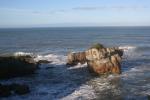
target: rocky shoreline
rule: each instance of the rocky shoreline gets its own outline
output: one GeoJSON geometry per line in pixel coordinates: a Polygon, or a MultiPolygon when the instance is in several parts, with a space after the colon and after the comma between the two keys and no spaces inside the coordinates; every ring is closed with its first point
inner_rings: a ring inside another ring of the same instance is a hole
{"type": "MultiPolygon", "coordinates": [[[[73,66],[79,64],[77,63],[81,63],[82,64],[87,63],[87,66],[90,72],[96,74],[96,75],[109,74],[121,74],[121,62],[123,54],[123,50],[120,49],[115,47],[111,48],[107,48],[100,44],[97,44],[88,49],[83,52],[73,53],[69,53],[68,55],[67,64],[65,65],[69,66],[73,66]]],[[[17,77],[28,76],[34,74],[39,67],[42,63],[51,63],[51,61],[44,60],[40,60],[36,61],[34,56],[30,55],[12,55],[10,56],[0,56],[0,80],[7,80],[11,78],[17,77]]],[[[13,94],[22,95],[29,93],[30,93],[30,89],[28,85],[26,84],[13,83],[9,84],[1,84],[0,82],[0,97],[7,97],[13,95],[13,94]]]]}
{"type": "MultiPolygon", "coordinates": [[[[0,56],[0,80],[9,80],[9,79],[17,77],[28,76],[35,73],[38,68],[39,70],[39,65],[41,65],[43,63],[52,63],[49,61],[43,60],[35,61],[33,56],[29,55],[12,55],[10,56],[0,56]]],[[[9,84],[1,84],[0,82],[0,97],[7,97],[13,95],[11,94],[23,95],[29,93],[30,93],[30,89],[28,85],[26,84],[13,83],[9,84]]]]}

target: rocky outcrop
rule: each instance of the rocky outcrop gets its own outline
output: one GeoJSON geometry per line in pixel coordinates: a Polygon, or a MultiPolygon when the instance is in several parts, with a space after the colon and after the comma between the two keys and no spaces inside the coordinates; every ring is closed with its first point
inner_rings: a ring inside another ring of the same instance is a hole
{"type": "Polygon", "coordinates": [[[44,60],[40,60],[36,62],[38,66],[42,64],[45,64],[52,63],[52,61],[44,60]]]}
{"type": "Polygon", "coordinates": [[[34,73],[37,68],[38,68],[37,65],[37,64],[31,56],[2,56],[4,57],[0,57],[0,79],[10,78],[13,77],[27,75],[34,73]]]}
{"type": "Polygon", "coordinates": [[[79,52],[77,53],[69,53],[67,57],[68,57],[67,61],[67,65],[77,65],[75,64],[81,63],[82,64],[86,62],[86,57],[85,52],[79,52]]]}
{"type": "Polygon", "coordinates": [[[116,74],[114,73],[120,74],[121,72],[121,57],[123,53],[122,51],[117,48],[103,48],[99,49],[94,48],[87,50],[86,53],[87,64],[90,71],[95,73],[98,74],[112,73],[116,74]]]}
{"type": "Polygon", "coordinates": [[[4,85],[0,84],[0,97],[7,97],[15,93],[15,94],[22,95],[26,94],[30,92],[30,90],[28,86],[24,84],[20,84],[12,83],[14,84],[10,84],[4,85]]]}
{"type": "Polygon", "coordinates": [[[123,50],[121,50],[118,48],[105,48],[103,45],[99,44],[95,44],[97,45],[93,46],[89,49],[84,52],[80,53],[69,53],[68,56],[68,60],[67,65],[69,62],[69,65],[74,65],[78,63],[83,63],[87,62],[87,66],[88,66],[90,72],[92,72],[96,74],[108,74],[106,73],[120,74],[121,72],[121,61],[123,54],[123,50]]]}

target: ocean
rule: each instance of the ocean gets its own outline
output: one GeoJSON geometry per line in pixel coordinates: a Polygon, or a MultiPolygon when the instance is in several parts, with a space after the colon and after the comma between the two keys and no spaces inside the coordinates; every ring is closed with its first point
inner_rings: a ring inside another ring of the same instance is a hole
{"type": "Polygon", "coordinates": [[[19,96],[15,95],[5,98],[1,98],[4,100],[67,100],[150,100],[150,27],[54,27],[52,28],[6,28],[0,29],[0,55],[14,54],[19,55],[34,55],[36,56],[35,60],[45,60],[52,61],[52,63],[46,64],[42,64],[35,74],[34,74],[29,77],[20,77],[7,80],[0,80],[1,83],[9,83],[14,82],[28,84],[31,89],[31,93],[25,95],[19,96]],[[88,72],[86,64],[79,64],[73,67],[66,67],[65,65],[68,52],[74,52],[83,51],[87,49],[95,43],[100,43],[107,47],[118,47],[124,49],[124,53],[122,61],[122,75],[110,75],[106,77],[104,76],[99,77],[93,76],[88,72]]]}

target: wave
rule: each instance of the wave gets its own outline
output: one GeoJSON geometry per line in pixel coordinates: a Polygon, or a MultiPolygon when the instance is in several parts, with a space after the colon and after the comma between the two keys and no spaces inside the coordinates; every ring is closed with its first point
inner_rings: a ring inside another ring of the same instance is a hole
{"type": "Polygon", "coordinates": [[[123,49],[125,53],[126,52],[137,51],[149,51],[150,50],[150,46],[136,46],[138,47],[134,46],[130,46],[129,45],[125,46],[120,46],[119,49],[123,49]]]}
{"type": "MultiPolygon", "coordinates": [[[[33,59],[37,62],[40,60],[46,60],[52,62],[52,64],[61,65],[66,63],[67,56],[63,55],[53,54],[37,54],[29,52],[25,52],[19,51],[20,52],[16,52],[12,55],[17,56],[25,56],[29,55],[35,58],[33,59]]],[[[133,51],[137,48],[133,46],[120,46],[119,49],[123,49],[124,51],[124,57],[132,56],[130,55],[134,53],[131,51],[133,51]]],[[[80,65],[75,66],[77,67],[81,66],[82,68],[82,65],[78,64],[80,65]]]]}
{"type": "Polygon", "coordinates": [[[150,46],[132,46],[129,45],[125,46],[120,46],[119,49],[122,49],[124,52],[123,58],[126,58],[131,59],[129,58],[134,59],[145,57],[148,57],[150,55],[149,50],[150,52],[150,46]]]}
{"type": "MultiPolygon", "coordinates": [[[[149,65],[139,66],[135,68],[132,68],[128,71],[122,73],[122,75],[118,76],[111,75],[110,74],[108,78],[99,77],[101,78],[97,77],[94,78],[89,75],[91,74],[87,72],[89,71],[83,67],[86,67],[86,64],[79,64],[73,67],[67,68],[65,67],[67,66],[63,66],[66,62],[66,56],[62,55],[52,54],[38,55],[31,53],[19,52],[13,53],[17,55],[34,55],[35,57],[34,59],[37,61],[41,60],[45,60],[52,61],[52,64],[48,64],[48,65],[44,64],[40,67],[41,69],[37,72],[38,74],[32,78],[17,78],[14,80],[10,80],[16,82],[28,83],[33,90],[32,93],[23,98],[27,99],[31,99],[29,100],[36,99],[41,99],[43,100],[51,98],[53,100],[60,98],[63,100],[74,99],[92,99],[97,98],[97,94],[98,95],[102,98],[109,99],[106,97],[108,97],[107,93],[113,94],[115,96],[122,95],[120,94],[121,89],[117,87],[120,85],[125,85],[124,91],[127,87],[128,90],[134,89],[133,92],[136,93],[140,93],[144,95],[150,93],[148,89],[147,88],[149,85],[149,80],[148,82],[149,77],[149,73],[150,69],[149,70],[149,65]],[[134,85],[134,88],[132,85],[128,84],[130,82],[138,82],[139,86],[139,88],[136,87],[137,84],[134,85]],[[50,67],[53,66],[55,67],[52,69],[47,69],[45,70],[46,67],[50,67]],[[144,79],[144,83],[140,83],[142,79],[143,81],[144,79]],[[140,85],[144,86],[146,87],[140,87],[140,85]],[[122,81],[121,82],[121,83],[118,82],[122,81]],[[56,66],[59,65],[61,66],[56,66]]],[[[124,49],[129,51],[133,51],[137,48],[135,46],[135,48],[131,46],[123,46],[124,49]]],[[[20,97],[17,97],[13,96],[9,98],[13,100],[19,99],[24,100],[20,97]]]]}
{"type": "Polygon", "coordinates": [[[16,52],[12,55],[17,56],[27,56],[28,55],[33,56],[35,54],[31,53],[21,52],[16,52]]]}
{"type": "Polygon", "coordinates": [[[134,46],[125,45],[127,46],[120,46],[119,49],[122,49],[124,51],[123,58],[135,58],[138,54],[135,53],[135,50],[138,48],[134,46]]]}
{"type": "Polygon", "coordinates": [[[120,46],[119,49],[122,49],[126,52],[130,51],[134,51],[137,47],[133,46],[120,46]]]}
{"type": "Polygon", "coordinates": [[[46,55],[37,55],[35,59],[33,60],[37,61],[42,60],[52,61],[52,64],[60,65],[65,64],[66,60],[66,56],[62,55],[48,54],[46,55]]]}
{"type": "Polygon", "coordinates": [[[33,59],[37,62],[40,60],[44,60],[51,61],[55,64],[64,64],[66,61],[66,56],[62,55],[50,54],[45,55],[33,54],[35,53],[22,52],[18,51],[20,52],[16,52],[12,55],[17,56],[25,56],[29,55],[35,58],[33,59]]]}

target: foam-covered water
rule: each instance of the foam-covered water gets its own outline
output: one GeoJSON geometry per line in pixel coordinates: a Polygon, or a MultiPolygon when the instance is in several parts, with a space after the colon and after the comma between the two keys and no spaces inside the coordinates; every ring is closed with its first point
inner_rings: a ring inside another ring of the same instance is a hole
{"type": "Polygon", "coordinates": [[[10,29],[6,30],[4,29],[0,29],[0,54],[6,54],[12,53],[16,56],[23,55],[31,55],[35,57],[34,61],[42,60],[46,60],[51,61],[51,63],[45,64],[40,65],[40,69],[37,70],[36,73],[28,77],[15,78],[7,80],[1,80],[0,83],[12,83],[12,82],[28,84],[31,89],[31,93],[24,95],[20,96],[14,95],[7,98],[0,98],[4,100],[55,100],[59,99],[64,100],[89,100],[93,99],[100,100],[148,100],[150,97],[150,52],[149,54],[150,46],[150,28],[146,27],[147,28],[67,28],[59,28],[31,29],[10,29]],[[117,46],[124,51],[122,66],[122,75],[113,75],[98,77],[92,76],[88,71],[86,64],[79,64],[73,67],[66,67],[65,65],[67,57],[66,56],[67,52],[72,51],[77,51],[84,50],[96,42],[102,43],[108,46],[117,46]]]}

